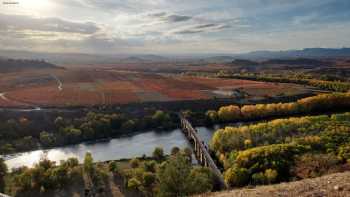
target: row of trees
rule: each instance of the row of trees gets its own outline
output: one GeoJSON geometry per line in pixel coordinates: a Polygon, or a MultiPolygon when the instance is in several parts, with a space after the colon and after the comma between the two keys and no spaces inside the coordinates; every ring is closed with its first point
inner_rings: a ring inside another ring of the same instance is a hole
{"type": "Polygon", "coordinates": [[[272,76],[261,74],[237,74],[219,73],[218,75],[219,77],[228,78],[232,78],[243,79],[259,81],[269,82],[288,83],[294,83],[299,84],[308,85],[319,88],[324,90],[340,92],[346,92],[350,90],[350,83],[341,81],[331,81],[308,78],[304,77],[292,76],[285,77],[287,76],[272,76]]]}
{"type": "Polygon", "coordinates": [[[10,176],[11,183],[9,183],[9,187],[7,192],[14,196],[34,196],[58,189],[62,189],[68,185],[73,184],[77,182],[82,182],[82,169],[78,164],[78,160],[75,158],[71,158],[61,162],[60,165],[55,165],[55,163],[47,159],[43,159],[37,164],[33,168],[21,167],[23,168],[14,169],[9,176],[10,176]]]}
{"type": "Polygon", "coordinates": [[[1,157],[0,159],[0,192],[3,193],[5,188],[5,177],[6,175],[8,170],[6,165],[3,159],[1,157]]]}
{"type": "Polygon", "coordinates": [[[222,107],[217,111],[210,110],[206,112],[207,121],[213,124],[223,122],[228,122],[244,120],[257,120],[266,118],[284,116],[288,116],[298,114],[305,114],[319,112],[324,112],[340,110],[347,109],[345,108],[350,107],[350,93],[334,93],[332,94],[323,94],[306,98],[301,99],[295,102],[285,103],[260,104],[252,105],[247,105],[241,106],[231,105],[222,107]]]}
{"type": "Polygon", "coordinates": [[[297,118],[279,119],[261,123],[238,127],[226,127],[215,132],[210,145],[212,150],[214,150],[226,169],[225,174],[225,180],[232,186],[241,186],[247,184],[264,184],[282,181],[290,180],[290,178],[306,178],[313,177],[329,171],[336,171],[339,166],[347,163],[350,159],[350,112],[341,114],[299,117],[297,118]]]}
{"type": "Polygon", "coordinates": [[[153,156],[154,160],[147,160],[141,161],[137,159],[130,160],[130,165],[132,168],[120,172],[126,180],[126,185],[130,190],[139,191],[145,196],[186,196],[212,191],[214,184],[214,176],[208,168],[198,167],[193,167],[191,163],[192,151],[188,149],[181,150],[175,146],[172,151],[172,155],[166,158],[160,154],[162,149],[160,148],[155,149],[153,156]]]}
{"type": "Polygon", "coordinates": [[[110,137],[117,136],[121,134],[138,130],[153,129],[171,129],[177,127],[178,117],[174,114],[158,110],[152,114],[137,118],[132,118],[125,114],[109,114],[89,112],[84,117],[71,119],[62,117],[56,117],[52,130],[42,131],[36,131],[28,132],[28,128],[31,123],[28,119],[25,123],[18,120],[12,120],[0,124],[0,154],[8,154],[20,151],[28,150],[37,148],[39,143],[41,146],[48,147],[57,146],[76,143],[84,141],[110,137]]]}

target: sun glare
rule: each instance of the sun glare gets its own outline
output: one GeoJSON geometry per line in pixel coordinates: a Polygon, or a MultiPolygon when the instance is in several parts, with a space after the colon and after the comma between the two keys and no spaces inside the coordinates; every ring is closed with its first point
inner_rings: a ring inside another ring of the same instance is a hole
{"type": "Polygon", "coordinates": [[[53,8],[52,3],[51,1],[47,0],[19,0],[19,5],[23,8],[30,12],[34,12],[35,13],[40,14],[40,12],[43,12],[52,11],[53,8]]]}

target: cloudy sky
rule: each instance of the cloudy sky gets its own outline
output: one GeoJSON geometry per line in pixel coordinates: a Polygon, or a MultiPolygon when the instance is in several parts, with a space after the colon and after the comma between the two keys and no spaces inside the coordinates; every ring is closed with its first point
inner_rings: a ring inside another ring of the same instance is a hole
{"type": "Polygon", "coordinates": [[[237,53],[258,50],[274,50],[297,49],[312,47],[350,47],[350,0],[345,0],[0,0],[0,43],[1,49],[10,49],[52,52],[105,53],[111,54],[120,53],[156,53],[160,54],[205,53],[237,53]]]}

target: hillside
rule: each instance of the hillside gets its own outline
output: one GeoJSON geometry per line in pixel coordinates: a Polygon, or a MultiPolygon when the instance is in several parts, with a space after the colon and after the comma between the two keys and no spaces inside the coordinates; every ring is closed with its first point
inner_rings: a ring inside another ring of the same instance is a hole
{"type": "Polygon", "coordinates": [[[312,179],[306,179],[299,181],[266,186],[259,186],[255,188],[250,188],[238,189],[230,191],[221,192],[199,195],[202,197],[230,197],[241,196],[248,197],[275,196],[292,197],[299,196],[297,197],[316,196],[324,196],[341,197],[345,197],[350,196],[350,172],[346,172],[344,173],[338,173],[312,179]]]}
{"type": "Polygon", "coordinates": [[[40,60],[32,60],[12,59],[0,59],[0,72],[6,73],[7,72],[15,72],[23,70],[32,69],[38,69],[53,68],[57,69],[62,68],[50,63],[40,60]]]}

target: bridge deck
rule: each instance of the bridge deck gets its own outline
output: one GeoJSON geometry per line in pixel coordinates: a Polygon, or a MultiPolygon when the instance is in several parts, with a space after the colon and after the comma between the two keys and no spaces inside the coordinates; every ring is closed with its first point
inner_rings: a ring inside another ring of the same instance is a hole
{"type": "Polygon", "coordinates": [[[227,188],[227,186],[222,176],[221,172],[218,168],[208,151],[207,147],[206,147],[198,134],[197,130],[193,128],[192,124],[184,117],[181,115],[179,115],[181,122],[181,126],[183,131],[188,133],[187,138],[193,138],[188,140],[194,140],[195,144],[194,143],[195,152],[200,152],[200,153],[204,158],[204,162],[199,158],[197,157],[201,157],[199,155],[195,154],[199,162],[200,163],[205,166],[208,166],[212,171],[218,179],[220,183],[222,188],[227,188]]]}

